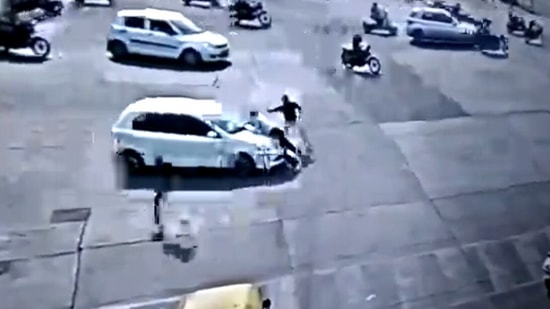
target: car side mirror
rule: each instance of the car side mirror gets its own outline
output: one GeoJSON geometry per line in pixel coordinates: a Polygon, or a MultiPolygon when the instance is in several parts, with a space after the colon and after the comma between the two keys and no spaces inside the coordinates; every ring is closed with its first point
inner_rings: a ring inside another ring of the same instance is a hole
{"type": "Polygon", "coordinates": [[[217,132],[213,131],[209,131],[207,134],[207,137],[212,138],[220,138],[220,136],[217,132]]]}

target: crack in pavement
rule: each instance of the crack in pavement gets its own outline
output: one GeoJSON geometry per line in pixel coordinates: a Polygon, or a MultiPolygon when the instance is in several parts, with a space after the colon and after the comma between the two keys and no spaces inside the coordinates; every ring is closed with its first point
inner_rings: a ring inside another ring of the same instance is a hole
{"type": "Polygon", "coordinates": [[[73,285],[71,293],[71,298],[70,309],[75,309],[78,294],[80,277],[81,267],[81,262],[83,250],[83,243],[84,237],[89,220],[88,218],[87,220],[83,222],[77,242],[76,253],[76,262],[74,274],[73,279],[73,285]]]}

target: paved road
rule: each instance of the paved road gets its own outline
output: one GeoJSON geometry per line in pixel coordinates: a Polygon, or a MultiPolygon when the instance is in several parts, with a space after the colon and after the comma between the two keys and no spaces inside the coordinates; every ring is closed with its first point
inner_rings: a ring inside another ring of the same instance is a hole
{"type": "MultiPolygon", "coordinates": [[[[279,308],[540,308],[546,306],[540,283],[540,263],[550,245],[547,227],[550,217],[549,105],[545,95],[550,79],[547,51],[528,47],[512,38],[509,60],[488,59],[474,52],[421,49],[409,46],[404,38],[369,37],[384,66],[381,78],[362,78],[342,73],[337,62],[339,44],[349,39],[364,9],[357,2],[352,6],[316,2],[277,0],[269,4],[274,16],[274,28],[268,31],[229,30],[223,12],[185,8],[186,13],[208,28],[227,34],[232,42],[233,66],[220,72],[184,72],[168,64],[113,63],[104,56],[104,38],[115,12],[107,7],[68,11],[61,20],[45,27],[55,46],[52,59],[42,64],[28,63],[21,57],[2,60],[0,77],[1,172],[0,237],[0,290],[4,308],[93,308],[101,305],[178,295],[203,286],[242,281],[262,281],[279,308]],[[184,263],[163,252],[162,245],[147,241],[152,227],[150,183],[155,179],[124,180],[110,161],[109,127],[123,106],[141,97],[155,95],[188,95],[219,98],[229,110],[244,112],[252,107],[263,109],[276,102],[284,90],[300,98],[305,110],[304,123],[317,152],[317,161],[294,180],[277,185],[277,179],[258,178],[239,184],[229,177],[217,182],[208,177],[177,177],[164,215],[170,229],[180,217],[190,218],[198,249],[184,263]],[[217,78],[220,88],[210,86],[217,78]]],[[[117,8],[150,6],[149,1],[118,1],[117,8]]],[[[502,14],[478,4],[478,10],[495,18],[497,28],[502,14]]],[[[396,22],[402,22],[408,8],[391,6],[396,22]]],[[[155,1],[155,6],[178,8],[176,3],[155,1]]],[[[151,302],[141,308],[164,308],[151,302]]]]}

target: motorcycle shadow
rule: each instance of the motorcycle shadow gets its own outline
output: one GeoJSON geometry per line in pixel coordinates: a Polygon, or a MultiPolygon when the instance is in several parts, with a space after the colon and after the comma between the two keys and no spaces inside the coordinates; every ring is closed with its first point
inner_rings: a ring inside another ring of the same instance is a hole
{"type": "Polygon", "coordinates": [[[173,191],[231,191],[239,189],[256,187],[281,185],[295,179],[298,175],[292,172],[285,166],[277,166],[267,173],[259,172],[253,175],[246,177],[236,175],[230,170],[209,169],[201,168],[167,168],[163,171],[153,168],[148,168],[143,170],[138,173],[127,173],[123,168],[116,172],[120,174],[118,186],[122,190],[160,190],[168,192],[173,191]]]}
{"type": "Polygon", "coordinates": [[[233,64],[229,61],[223,61],[211,63],[206,63],[195,66],[190,66],[183,64],[177,60],[144,56],[130,55],[122,59],[116,59],[109,58],[112,62],[123,65],[156,69],[163,70],[168,70],[182,72],[182,71],[197,72],[211,72],[222,71],[231,66],[233,64]]]}
{"type": "Polygon", "coordinates": [[[11,51],[7,52],[0,52],[0,62],[3,62],[17,64],[41,64],[46,62],[50,60],[50,57],[42,58],[33,55],[22,53],[11,51]]]}

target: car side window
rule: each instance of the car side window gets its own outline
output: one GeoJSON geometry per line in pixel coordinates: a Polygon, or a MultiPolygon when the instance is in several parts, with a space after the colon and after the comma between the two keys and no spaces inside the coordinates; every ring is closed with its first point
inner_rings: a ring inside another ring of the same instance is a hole
{"type": "Polygon", "coordinates": [[[145,27],[145,19],[140,17],[126,17],[124,20],[124,25],[127,27],[133,28],[144,29],[145,27]]]}
{"type": "Polygon", "coordinates": [[[422,15],[422,19],[426,21],[436,21],[433,13],[428,12],[424,12],[422,15]]]}
{"type": "Polygon", "coordinates": [[[154,20],[149,20],[150,28],[150,30],[155,31],[162,32],[168,35],[173,35],[176,33],[175,32],[171,26],[166,21],[154,20]]]}
{"type": "Polygon", "coordinates": [[[442,22],[443,23],[447,23],[449,24],[453,22],[453,20],[450,16],[443,14],[435,14],[432,16],[436,19],[434,21],[442,22]]]}
{"type": "Polygon", "coordinates": [[[177,118],[182,122],[184,134],[197,136],[201,136],[206,137],[208,133],[213,130],[209,125],[202,121],[190,116],[182,115],[177,118]]]}
{"type": "Polygon", "coordinates": [[[134,118],[132,122],[132,129],[137,131],[158,132],[162,132],[164,131],[162,119],[159,118],[163,115],[151,113],[144,113],[146,114],[141,114],[134,118]]]}

